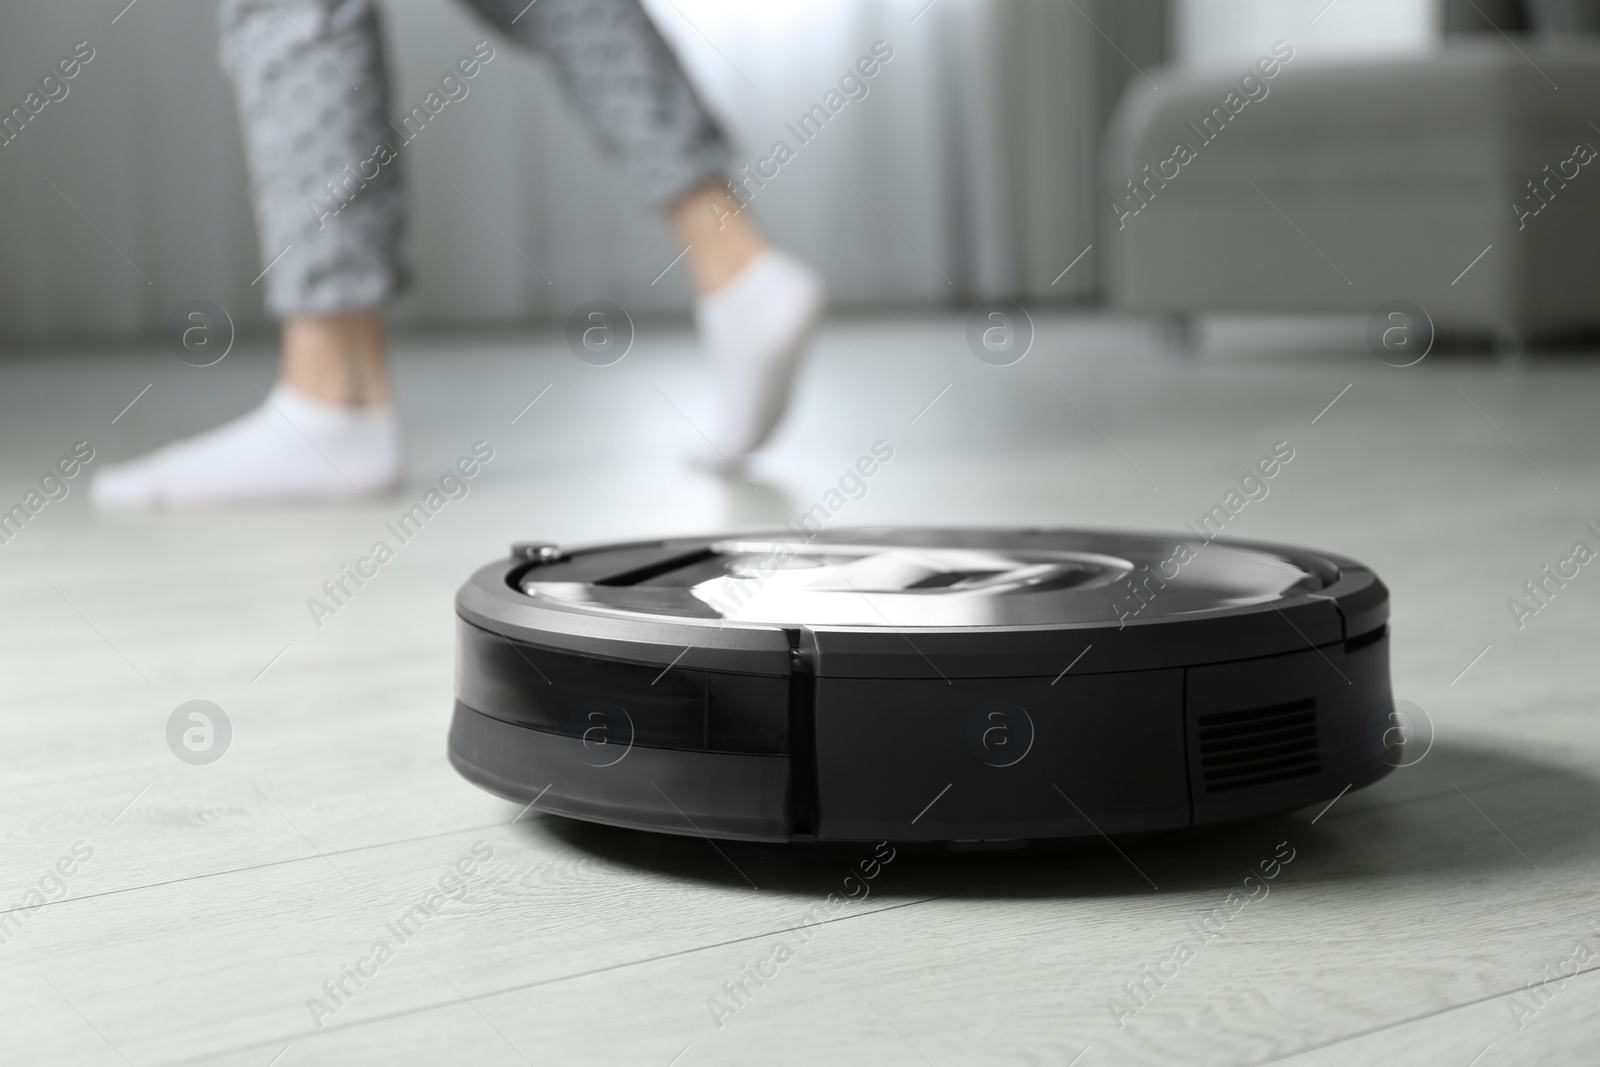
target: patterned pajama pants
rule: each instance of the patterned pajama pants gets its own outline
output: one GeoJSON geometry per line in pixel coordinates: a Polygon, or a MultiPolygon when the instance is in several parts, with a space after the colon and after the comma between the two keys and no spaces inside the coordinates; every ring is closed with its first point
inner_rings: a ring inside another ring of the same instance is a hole
{"type": "MultiPolygon", "coordinates": [[[[402,147],[416,124],[403,117],[391,126],[387,77],[376,0],[222,0],[220,61],[236,86],[264,267],[273,264],[263,280],[268,310],[277,317],[378,307],[399,288],[405,275],[398,256],[403,217],[402,147]]],[[[723,134],[683,75],[677,61],[636,0],[467,0],[482,16],[512,39],[539,52],[551,64],[563,90],[608,157],[613,158],[648,202],[663,204],[727,170],[730,154],[723,134]]],[[[450,75],[461,81],[471,65],[450,75]]]]}

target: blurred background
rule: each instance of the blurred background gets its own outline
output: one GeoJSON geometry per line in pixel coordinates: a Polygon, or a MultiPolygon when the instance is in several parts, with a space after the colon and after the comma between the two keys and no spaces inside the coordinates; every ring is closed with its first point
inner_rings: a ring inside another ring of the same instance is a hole
{"type": "MultiPolygon", "coordinates": [[[[1596,993],[1564,993],[1530,1038],[1501,1003],[1569,952],[1600,863],[1591,815],[1600,755],[1593,659],[1600,581],[1588,573],[1529,592],[1580,540],[1600,549],[1600,312],[1595,265],[1600,242],[1600,20],[1583,0],[648,0],[645,6],[736,143],[736,165],[755,162],[879,40],[895,57],[749,204],[765,230],[822,274],[831,302],[777,436],[737,478],[691,470],[709,382],[677,243],[575,121],[547,68],[451,0],[387,0],[393,115],[407,112],[479,41],[497,56],[406,150],[409,288],[393,310],[396,403],[406,432],[405,481],[395,494],[334,505],[108,515],[89,509],[85,474],[0,546],[0,877],[5,907],[83,831],[104,847],[55,910],[44,909],[0,969],[0,1061],[100,1063],[93,1025],[132,1062],[262,1063],[292,1040],[295,1062],[460,1061],[498,1039],[473,1015],[440,1023],[447,964],[473,994],[508,996],[496,1018],[520,1047],[665,1064],[688,1042],[729,1064],[804,1049],[812,1063],[909,1052],[855,1000],[815,1028],[831,974],[741,1037],[707,1039],[703,1005],[670,1000],[676,971],[621,985],[636,945],[664,961],[739,924],[770,931],[802,909],[678,858],[666,875],[602,857],[460,781],[442,755],[453,690],[454,587],[517,539],[577,543],[796,521],[879,441],[894,455],[833,522],[1125,527],[1174,531],[1208,511],[1281,442],[1295,459],[1227,528],[1237,538],[1303,543],[1362,559],[1392,588],[1394,693],[1423,709],[1435,754],[1294,831],[1303,888],[1272,895],[1276,918],[1229,949],[1283,1009],[1245,1019],[1243,980],[1195,978],[1127,1033],[1106,1024],[1105,994],[1170,949],[1173,929],[1219,903],[1239,875],[1187,876],[1143,912],[1097,887],[1010,895],[984,881],[938,921],[906,924],[860,971],[891,966],[901,1028],[950,1062],[994,1062],[993,1048],[1089,1063],[1266,1062],[1304,1050],[1286,1019],[1348,1062],[1477,1062],[1592,1060],[1596,993]],[[507,856],[505,881],[340,1018],[340,1036],[306,1042],[304,997],[358,954],[331,854],[377,910],[428,884],[484,827],[507,856]],[[332,618],[307,606],[479,441],[494,460],[332,618]],[[638,327],[626,359],[595,367],[566,341],[568,314],[593,299],[620,304],[638,327]],[[174,709],[201,698],[227,711],[233,747],[209,768],[185,764],[164,733],[174,709]],[[994,300],[1025,333],[1003,354],[977,342],[994,300]],[[949,968],[945,937],[997,930],[949,968]]],[[[96,470],[259,407],[277,369],[233,91],[218,67],[216,0],[58,0],[5,5],[0,30],[0,515],[82,441],[96,470]],[[190,299],[221,305],[239,336],[221,363],[193,367],[162,339],[169,314],[190,299]],[[96,51],[61,99],[14,123],[40,78],[84,40],[96,51]]],[[[728,948],[714,981],[738,971],[728,948]]]]}
{"type": "MultiPolygon", "coordinates": [[[[841,309],[952,303],[999,296],[1092,303],[1105,297],[1105,257],[1092,255],[1059,281],[1060,270],[1110,224],[1100,148],[1124,87],[1156,68],[1244,70],[1276,40],[1290,39],[1305,59],[1428,55],[1443,47],[1445,19],[1437,0],[1337,0],[1311,25],[1320,3],[1264,0],[937,0],[775,0],[755,6],[730,0],[653,0],[647,5],[714,110],[726,119],[744,162],[752,162],[876,40],[889,41],[897,56],[869,94],[762,192],[754,209],[776,238],[821,268],[841,309]],[[879,204],[938,271],[899,243],[882,241],[877,214],[846,180],[879,204]]],[[[260,271],[233,95],[216,62],[216,5],[210,0],[144,0],[111,26],[98,5],[74,2],[13,7],[0,40],[0,100],[19,104],[48,58],[87,38],[99,53],[59,106],[53,106],[0,156],[0,189],[10,217],[0,255],[0,337],[11,342],[67,337],[154,337],[172,306],[199,295],[225,306],[244,330],[267,325],[252,280],[260,271]],[[74,211],[73,203],[151,279],[149,285],[74,211]]],[[[483,325],[555,318],[598,291],[639,313],[682,311],[688,302],[682,274],[650,284],[677,252],[660,222],[600,158],[536,59],[507,44],[486,76],[407,153],[414,288],[395,311],[401,323],[483,325]],[[484,220],[445,183],[447,175],[552,278],[548,285],[510,248],[484,242],[484,220]]],[[[495,36],[462,5],[411,1],[384,4],[394,65],[393,110],[410,109],[471,43],[495,36]]]]}
{"type": "MultiPolygon", "coordinates": [[[[1516,50],[1501,30],[1524,36],[1531,8],[1553,11],[1545,24],[1583,26],[1582,5],[1558,0],[1280,0],[936,0],[776,0],[756,6],[730,0],[649,0],[646,5],[737,144],[737,163],[754,163],[874,40],[888,41],[897,57],[865,101],[798,155],[752,206],[774,237],[819,267],[840,310],[963,304],[991,297],[1154,308],[1166,294],[1114,290],[1113,198],[1124,174],[1108,131],[1127,88],[1155,90],[1158,70],[1173,96],[1206,83],[1234,81],[1277,41],[1290,41],[1301,65],[1375,60],[1414,68],[1440,62],[1447,45],[1477,40],[1516,50]],[[903,240],[886,241],[878,207],[885,205],[903,240]],[[1092,244],[1099,247],[1064,277],[1061,269],[1092,244]]],[[[10,217],[0,256],[0,342],[154,337],[175,305],[198,296],[221,304],[246,334],[268,328],[254,280],[260,271],[233,95],[216,62],[216,14],[213,0],[146,0],[111,23],[93,3],[24,5],[7,12],[0,47],[0,99],[19,106],[49,59],[86,39],[98,52],[63,102],[41,115],[0,155],[0,189],[10,217]]],[[[689,291],[681,272],[652,284],[677,252],[664,226],[600,157],[536,58],[505,42],[491,73],[407,152],[409,255],[415,283],[394,311],[399,324],[477,328],[555,319],[600,292],[638,314],[684,312],[689,291]],[[550,275],[548,284],[513,247],[485,242],[485,218],[550,275]]],[[[409,110],[470,44],[496,35],[458,3],[396,2],[383,5],[393,66],[392,111],[409,110]]],[[[1372,130],[1364,147],[1376,165],[1423,125],[1406,132],[1372,130]]],[[[1353,91],[1369,80],[1356,68],[1341,78],[1353,91]]]]}
{"type": "MultiPolygon", "coordinates": [[[[861,307],[952,302],[993,295],[1092,297],[1098,286],[1090,269],[1052,290],[1049,283],[1103,221],[1096,201],[1097,145],[1133,65],[1153,66],[1169,53],[1169,16],[1160,0],[1089,2],[1085,9],[1129,57],[1124,60],[1070,4],[937,2],[918,0],[740,3],[729,0],[658,0],[647,5],[709,103],[733,132],[740,164],[757,160],[784,131],[879,38],[895,48],[895,59],[869,92],[760,194],[755,210],[777,239],[822,268],[838,306],[861,307]],[[875,199],[893,199],[895,224],[947,274],[879,239],[874,211],[845,180],[875,199]]],[[[178,302],[201,294],[228,308],[242,327],[265,324],[254,279],[259,270],[233,93],[217,62],[214,0],[145,0],[112,28],[87,4],[26,5],[9,13],[0,55],[0,99],[22,99],[42,55],[88,37],[101,51],[57,113],[48,113],[0,158],[0,195],[17,207],[0,260],[0,329],[11,340],[78,335],[150,337],[178,302]],[[115,256],[105,262],[103,242],[44,181],[48,176],[152,279],[152,286],[115,256]]],[[[663,224],[600,157],[540,62],[502,39],[496,62],[408,153],[413,290],[396,310],[400,322],[481,325],[559,317],[598,291],[637,313],[687,310],[689,293],[682,273],[650,285],[677,252],[663,224]],[[552,278],[548,285],[510,248],[484,242],[485,222],[445,183],[447,175],[552,278]]],[[[393,111],[409,110],[472,43],[497,36],[462,4],[410,0],[383,5],[394,64],[393,111]]]]}

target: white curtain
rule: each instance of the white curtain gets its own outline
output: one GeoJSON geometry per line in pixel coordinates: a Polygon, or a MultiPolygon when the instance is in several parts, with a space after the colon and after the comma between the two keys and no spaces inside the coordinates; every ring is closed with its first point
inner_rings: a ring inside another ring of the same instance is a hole
{"type": "MultiPolygon", "coordinates": [[[[736,139],[739,162],[756,162],[782,138],[796,154],[751,201],[751,211],[777,239],[820,267],[840,308],[964,300],[997,295],[1083,297],[1098,287],[1094,254],[1060,277],[1103,222],[1096,192],[1096,147],[1105,116],[1134,64],[1154,62],[1163,42],[1158,0],[792,0],[646,0],[653,16],[736,139]],[[827,94],[881,40],[894,56],[812,141],[802,146],[785,127],[827,94]]],[[[153,335],[176,304],[200,296],[224,305],[242,328],[262,325],[255,244],[231,93],[216,65],[213,0],[138,3],[111,25],[100,0],[59,0],[9,10],[0,44],[0,103],[17,99],[80,39],[97,49],[65,100],[50,105],[0,156],[7,233],[0,243],[0,336],[16,339],[92,334],[153,335]]],[[[472,44],[488,36],[500,51],[464,100],[451,106],[408,151],[412,287],[396,309],[404,321],[483,323],[559,317],[581,301],[605,296],[640,314],[682,311],[688,292],[682,264],[661,275],[677,253],[662,222],[597,155],[541,66],[456,5],[435,0],[387,0],[396,110],[414,104],[472,44]]]]}

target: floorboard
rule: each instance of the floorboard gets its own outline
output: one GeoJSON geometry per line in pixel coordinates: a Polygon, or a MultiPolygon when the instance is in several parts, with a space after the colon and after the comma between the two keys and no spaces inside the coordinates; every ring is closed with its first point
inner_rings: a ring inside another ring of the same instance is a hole
{"type": "MultiPolygon", "coordinates": [[[[964,350],[960,316],[876,317],[829,326],[802,380],[797,411],[744,486],[686,470],[703,381],[685,330],[648,325],[627,361],[603,370],[577,363],[553,335],[401,341],[400,399],[411,431],[408,486],[392,498],[350,506],[108,518],[87,511],[81,482],[0,551],[0,923],[0,1062],[109,1064],[576,1063],[1290,1064],[1591,1062],[1600,1022],[1600,739],[1593,660],[1600,580],[1583,571],[1519,629],[1505,603],[1600,520],[1593,402],[1600,370],[1579,358],[1535,359],[1517,369],[1441,354],[1401,371],[1352,350],[1219,333],[1199,357],[1163,353],[1137,326],[1097,315],[1041,314],[1035,352],[1011,369],[981,365],[964,350]],[[1432,747],[1421,761],[1322,810],[1195,832],[973,854],[901,849],[861,901],[817,912],[858,857],[848,850],[794,852],[632,833],[525,813],[462,782],[443,760],[453,681],[452,586],[518,538],[576,542],[792,520],[878,439],[896,454],[839,523],[970,521],[1174,528],[1203,511],[1279,440],[1296,456],[1230,534],[1324,546],[1370,562],[1392,588],[1395,693],[1421,707],[1432,747]],[[481,477],[330,618],[314,622],[305,603],[477,439],[497,449],[481,477]],[[213,700],[229,714],[234,740],[219,763],[189,767],[166,748],[166,718],[189,699],[213,700]],[[1205,936],[1201,925],[1281,842],[1295,853],[1270,891],[1205,936]],[[475,848],[489,853],[452,899],[402,940],[389,930],[475,848]],[[726,987],[782,943],[794,952],[775,977],[737,997],[726,987]],[[360,987],[326,989],[382,939],[393,953],[360,987]],[[1127,991],[1182,943],[1193,951],[1172,978],[1127,991]],[[58,887],[47,872],[74,849],[91,852],[58,887]],[[17,907],[42,882],[53,899],[33,911],[17,907]]],[[[10,354],[0,397],[0,499],[11,499],[79,439],[110,461],[247,406],[272,373],[267,351],[244,347],[204,373],[149,350],[10,354]],[[115,425],[108,420],[148,381],[155,386],[115,425]]]]}

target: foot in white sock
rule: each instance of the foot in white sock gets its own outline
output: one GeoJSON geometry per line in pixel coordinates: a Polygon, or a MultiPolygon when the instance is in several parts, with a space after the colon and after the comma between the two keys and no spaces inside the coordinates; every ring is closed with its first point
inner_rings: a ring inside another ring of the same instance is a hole
{"type": "Polygon", "coordinates": [[[768,250],[752,261],[727,284],[696,302],[695,315],[699,331],[709,353],[714,384],[717,424],[711,441],[719,455],[713,462],[736,462],[765,442],[785,410],[798,360],[825,303],[820,281],[809,268],[782,252],[768,250]]]}
{"type": "Polygon", "coordinates": [[[230,423],[125,463],[106,466],[97,472],[90,489],[92,503],[101,509],[131,510],[164,507],[199,507],[258,501],[348,497],[385,491],[398,483],[400,469],[399,427],[392,408],[345,408],[311,399],[279,383],[264,404],[230,423]]]}

